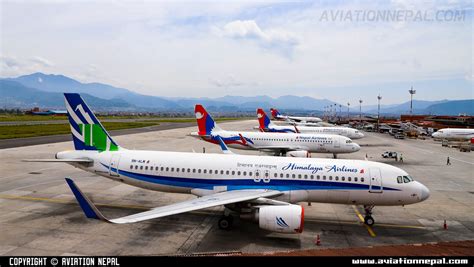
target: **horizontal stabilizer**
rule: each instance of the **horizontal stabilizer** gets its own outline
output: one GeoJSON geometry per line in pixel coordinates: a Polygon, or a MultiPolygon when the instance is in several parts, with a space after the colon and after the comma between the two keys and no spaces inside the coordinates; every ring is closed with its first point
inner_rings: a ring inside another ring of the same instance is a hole
{"type": "Polygon", "coordinates": [[[47,162],[66,163],[92,163],[95,161],[91,159],[24,159],[23,162],[47,162]]]}

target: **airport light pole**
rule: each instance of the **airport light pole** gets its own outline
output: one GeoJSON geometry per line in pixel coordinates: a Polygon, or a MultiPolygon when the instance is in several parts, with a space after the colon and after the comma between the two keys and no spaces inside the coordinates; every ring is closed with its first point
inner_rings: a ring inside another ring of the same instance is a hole
{"type": "Polygon", "coordinates": [[[343,105],[339,104],[339,120],[341,120],[343,115],[342,114],[342,106],[343,105]]]}
{"type": "Polygon", "coordinates": [[[347,116],[349,122],[349,112],[350,104],[348,101],[347,106],[347,116]]]}
{"type": "Polygon", "coordinates": [[[413,89],[413,85],[409,91],[411,97],[410,106],[410,120],[413,114],[413,96],[416,92],[417,91],[413,89]]]}
{"type": "Polygon", "coordinates": [[[378,109],[377,124],[377,131],[379,131],[380,117],[380,102],[382,98],[380,95],[380,93],[377,97],[378,101],[378,109]]]}
{"type": "Polygon", "coordinates": [[[359,100],[360,106],[360,123],[362,123],[362,118],[361,105],[363,101],[362,99],[359,100]]]}

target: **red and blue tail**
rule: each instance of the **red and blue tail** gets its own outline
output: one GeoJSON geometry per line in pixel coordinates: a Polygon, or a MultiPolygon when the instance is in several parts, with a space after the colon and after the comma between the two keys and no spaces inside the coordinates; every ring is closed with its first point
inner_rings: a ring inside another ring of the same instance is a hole
{"type": "Polygon", "coordinates": [[[272,108],[270,109],[273,119],[275,119],[280,116],[281,116],[280,112],[276,109],[272,108]]]}
{"type": "Polygon", "coordinates": [[[197,121],[199,133],[199,135],[211,135],[211,133],[217,131],[221,131],[222,129],[218,126],[217,125],[211,116],[205,109],[202,105],[198,104],[195,107],[195,114],[197,121]]]}
{"type": "Polygon", "coordinates": [[[270,118],[267,115],[264,111],[263,109],[259,108],[257,110],[257,116],[259,123],[259,129],[261,130],[268,129],[271,124],[270,118]]]}

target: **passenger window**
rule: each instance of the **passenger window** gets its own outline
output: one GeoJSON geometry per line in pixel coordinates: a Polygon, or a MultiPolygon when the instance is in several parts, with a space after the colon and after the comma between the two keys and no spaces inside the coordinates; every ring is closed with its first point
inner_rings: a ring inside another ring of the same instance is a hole
{"type": "Polygon", "coordinates": [[[189,174],[191,172],[190,168],[188,168],[187,171],[189,174]]]}
{"type": "Polygon", "coordinates": [[[310,179],[314,179],[314,175],[312,175],[311,174],[310,179]]]}
{"type": "Polygon", "coordinates": [[[274,178],[277,178],[278,176],[278,174],[276,173],[274,173],[274,178]]]}
{"type": "Polygon", "coordinates": [[[140,166],[140,170],[143,170],[143,166],[140,166]]]}
{"type": "Polygon", "coordinates": [[[283,178],[284,176],[284,174],[282,173],[280,173],[280,178],[283,178]]]}
{"type": "Polygon", "coordinates": [[[224,173],[223,169],[222,171],[221,169],[220,174],[223,175],[224,173]]]}
{"type": "Polygon", "coordinates": [[[168,172],[169,171],[169,167],[166,167],[166,171],[168,172]]]}
{"type": "Polygon", "coordinates": [[[229,171],[227,169],[226,174],[227,175],[229,175],[229,171]]]}
{"type": "Polygon", "coordinates": [[[351,177],[348,177],[348,181],[350,182],[351,181],[351,177]]]}
{"type": "Polygon", "coordinates": [[[357,182],[358,180],[357,176],[356,178],[355,176],[354,181],[357,182]]]}
{"type": "Polygon", "coordinates": [[[329,180],[331,180],[332,182],[332,178],[334,177],[330,176],[329,175],[329,180]]]}
{"type": "Polygon", "coordinates": [[[237,175],[240,176],[241,174],[240,170],[239,172],[238,170],[237,175]]]}
{"type": "Polygon", "coordinates": [[[326,176],[323,176],[323,180],[326,180],[326,176]]]}
{"type": "Polygon", "coordinates": [[[338,181],[339,179],[338,175],[337,177],[336,175],[335,180],[338,181]]]}
{"type": "Polygon", "coordinates": [[[137,164],[136,166],[135,164],[135,170],[139,169],[138,168],[137,164]]]}
{"type": "Polygon", "coordinates": [[[302,177],[300,173],[298,176],[298,179],[302,179],[300,178],[302,177]]]}
{"type": "Polygon", "coordinates": [[[196,171],[196,169],[193,169],[193,173],[197,172],[196,171]]]}
{"type": "Polygon", "coordinates": [[[297,176],[294,174],[292,174],[292,178],[295,178],[297,176]]]}
{"type": "Polygon", "coordinates": [[[204,168],[203,173],[206,174],[207,172],[206,168],[205,170],[204,168]]]}
{"type": "Polygon", "coordinates": [[[161,171],[165,170],[164,169],[164,167],[161,167],[161,171]]]}
{"type": "Polygon", "coordinates": [[[133,169],[133,165],[130,165],[130,169],[133,169]]]}
{"type": "Polygon", "coordinates": [[[318,174],[317,176],[317,180],[320,180],[320,176],[318,174]]]}
{"type": "Polygon", "coordinates": [[[174,168],[171,168],[171,172],[174,172],[174,168]]]}
{"type": "Polygon", "coordinates": [[[252,176],[252,172],[249,172],[249,176],[252,176]]]}
{"type": "Polygon", "coordinates": [[[198,169],[198,173],[201,173],[201,169],[198,169]]]}
{"type": "Polygon", "coordinates": [[[345,177],[342,177],[341,180],[344,181],[345,181],[345,177]]]}
{"type": "Polygon", "coordinates": [[[245,170],[243,173],[243,176],[246,176],[247,174],[245,170]]]}
{"type": "Polygon", "coordinates": [[[304,177],[304,179],[308,179],[308,175],[305,174],[304,177]]]}
{"type": "Polygon", "coordinates": [[[361,182],[364,182],[364,178],[362,176],[361,178],[361,182]]]}
{"type": "Polygon", "coordinates": [[[289,174],[286,174],[286,178],[289,178],[289,174]]]}
{"type": "Polygon", "coordinates": [[[145,166],[145,170],[148,170],[148,166],[145,166]]]}

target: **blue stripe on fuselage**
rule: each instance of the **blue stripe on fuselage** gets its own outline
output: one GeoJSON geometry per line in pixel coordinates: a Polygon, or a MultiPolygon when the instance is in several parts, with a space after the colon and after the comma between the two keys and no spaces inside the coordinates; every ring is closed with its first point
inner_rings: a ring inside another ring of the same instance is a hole
{"type": "MultiPolygon", "coordinates": [[[[263,178],[260,178],[261,181],[257,183],[252,179],[212,179],[177,177],[161,176],[137,173],[121,170],[119,170],[118,173],[130,178],[151,183],[187,188],[214,189],[214,186],[227,186],[227,190],[256,189],[266,189],[282,191],[297,190],[369,190],[369,185],[365,184],[358,184],[342,182],[338,182],[306,180],[295,180],[269,179],[268,183],[263,182],[263,178]]],[[[383,187],[383,190],[396,191],[401,191],[398,189],[383,187]]],[[[372,190],[380,190],[380,186],[372,186],[372,190]]],[[[112,172],[117,172],[117,168],[111,168],[112,172]]],[[[101,163],[105,167],[109,170],[109,166],[101,163]]]]}

